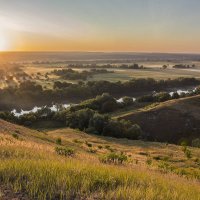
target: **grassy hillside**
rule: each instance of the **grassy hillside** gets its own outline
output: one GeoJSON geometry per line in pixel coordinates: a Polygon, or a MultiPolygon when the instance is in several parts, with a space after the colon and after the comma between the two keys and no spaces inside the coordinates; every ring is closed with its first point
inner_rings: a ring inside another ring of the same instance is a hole
{"type": "Polygon", "coordinates": [[[140,125],[147,134],[154,140],[165,142],[174,142],[176,143],[182,140],[188,140],[188,142],[195,138],[200,138],[200,95],[192,97],[184,98],[176,100],[171,100],[163,103],[151,105],[139,110],[135,111],[130,111],[126,113],[119,113],[115,117],[123,119],[129,120],[140,125]]]}
{"type": "Polygon", "coordinates": [[[0,120],[0,194],[2,199],[14,198],[29,199],[123,199],[161,199],[165,200],[184,199],[200,199],[200,178],[199,161],[200,149],[192,148],[186,148],[191,154],[190,158],[186,156],[185,151],[180,146],[138,141],[132,141],[125,139],[118,139],[89,135],[79,131],[65,128],[56,130],[36,131],[22,127],[0,120]],[[122,163],[115,161],[105,162],[104,158],[110,154],[123,155],[127,156],[127,160],[122,163]],[[54,151],[56,147],[62,149],[66,149],[72,154],[62,155],[58,155],[58,151],[54,151]]]}

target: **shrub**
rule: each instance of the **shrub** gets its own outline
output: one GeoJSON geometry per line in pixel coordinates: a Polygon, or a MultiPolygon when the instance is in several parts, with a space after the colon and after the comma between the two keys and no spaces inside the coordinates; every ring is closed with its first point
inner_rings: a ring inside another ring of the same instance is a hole
{"type": "Polygon", "coordinates": [[[72,140],[76,143],[80,144],[84,143],[83,142],[77,139],[72,140]]]}
{"type": "Polygon", "coordinates": [[[142,131],[139,125],[135,124],[136,125],[133,125],[129,128],[127,130],[125,134],[128,139],[136,140],[142,135],[142,131]]]}
{"type": "Polygon", "coordinates": [[[134,101],[133,102],[133,98],[125,96],[124,98],[123,96],[123,102],[124,106],[128,106],[133,105],[134,101]]]}
{"type": "Polygon", "coordinates": [[[147,165],[151,165],[152,163],[152,159],[151,158],[147,158],[146,163],[147,165]]]}
{"type": "Polygon", "coordinates": [[[164,161],[163,161],[159,163],[158,166],[159,169],[164,172],[168,172],[173,171],[173,167],[169,165],[170,164],[164,161]]]}
{"type": "Polygon", "coordinates": [[[20,131],[19,130],[15,130],[15,133],[20,134],[20,131]]]}
{"type": "Polygon", "coordinates": [[[97,150],[93,148],[89,148],[88,151],[90,153],[96,153],[97,151],[97,150]]]}
{"type": "Polygon", "coordinates": [[[192,155],[191,150],[188,149],[188,147],[185,152],[186,157],[189,159],[193,156],[192,155]]]}
{"type": "Polygon", "coordinates": [[[61,145],[62,143],[62,142],[61,138],[57,138],[56,140],[56,144],[61,145]]]}
{"type": "Polygon", "coordinates": [[[156,101],[161,102],[163,102],[171,99],[171,95],[170,97],[169,93],[165,92],[161,92],[159,93],[158,93],[155,95],[156,101]]]}
{"type": "Polygon", "coordinates": [[[58,155],[67,156],[68,157],[69,156],[73,156],[75,153],[74,149],[70,148],[62,147],[56,147],[55,150],[58,155]]]}
{"type": "Polygon", "coordinates": [[[109,150],[110,149],[110,145],[105,145],[105,148],[109,150]]]}
{"type": "Polygon", "coordinates": [[[114,152],[114,150],[111,146],[107,145],[104,147],[111,152],[114,152]]]}
{"type": "Polygon", "coordinates": [[[128,159],[128,158],[122,151],[119,155],[119,153],[110,153],[105,155],[100,158],[100,161],[104,163],[108,163],[121,164],[127,161],[128,159]]]}
{"type": "Polygon", "coordinates": [[[199,138],[195,138],[197,139],[192,140],[192,145],[193,147],[197,147],[200,148],[200,139],[199,138]]]}
{"type": "Polygon", "coordinates": [[[19,138],[18,134],[14,133],[12,134],[13,138],[18,139],[19,139],[19,138]]]}
{"type": "Polygon", "coordinates": [[[102,145],[98,145],[98,148],[101,149],[104,147],[102,145]]]}
{"type": "Polygon", "coordinates": [[[92,147],[92,144],[86,141],[85,143],[88,147],[92,147]]]}

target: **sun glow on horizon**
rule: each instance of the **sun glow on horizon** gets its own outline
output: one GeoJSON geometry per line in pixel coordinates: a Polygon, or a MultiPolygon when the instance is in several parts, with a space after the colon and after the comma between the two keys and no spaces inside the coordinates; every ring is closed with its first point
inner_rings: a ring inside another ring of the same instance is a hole
{"type": "Polygon", "coordinates": [[[4,51],[8,50],[9,46],[9,44],[6,34],[2,31],[0,29],[0,51],[4,51]]]}

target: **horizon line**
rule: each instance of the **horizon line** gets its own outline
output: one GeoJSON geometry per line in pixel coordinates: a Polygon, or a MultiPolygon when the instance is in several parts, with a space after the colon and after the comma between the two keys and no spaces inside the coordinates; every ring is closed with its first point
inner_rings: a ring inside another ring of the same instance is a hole
{"type": "Polygon", "coordinates": [[[125,53],[140,54],[187,54],[200,55],[200,52],[169,52],[153,51],[79,51],[57,50],[53,51],[55,50],[44,50],[40,51],[35,50],[31,51],[0,51],[0,55],[2,53],[106,53],[104,54],[109,53],[122,53],[127,54],[125,53]]]}

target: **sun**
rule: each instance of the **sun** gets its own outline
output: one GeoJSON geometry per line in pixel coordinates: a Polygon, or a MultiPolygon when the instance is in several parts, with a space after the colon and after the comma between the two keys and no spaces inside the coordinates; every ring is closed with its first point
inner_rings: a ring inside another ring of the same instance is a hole
{"type": "Polygon", "coordinates": [[[8,48],[8,44],[9,46],[8,41],[5,34],[0,31],[0,51],[6,51],[8,48]]]}

